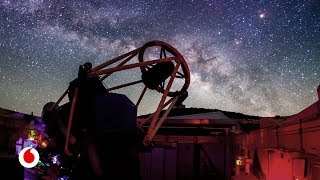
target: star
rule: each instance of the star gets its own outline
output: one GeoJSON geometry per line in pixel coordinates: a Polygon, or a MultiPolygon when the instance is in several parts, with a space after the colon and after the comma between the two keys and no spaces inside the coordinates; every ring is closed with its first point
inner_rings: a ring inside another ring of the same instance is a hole
{"type": "MultiPolygon", "coordinates": [[[[191,81],[188,90],[189,95],[185,102],[186,107],[194,107],[223,110],[263,116],[291,115],[300,111],[317,100],[317,96],[314,92],[320,81],[320,58],[319,54],[320,24],[319,1],[297,1],[293,3],[278,2],[268,3],[264,1],[220,1],[216,0],[204,1],[87,1],[70,0],[66,1],[52,0],[14,1],[5,0],[0,6],[0,107],[15,110],[24,113],[40,115],[44,104],[50,101],[57,101],[72,80],[77,77],[78,66],[90,61],[94,67],[118,56],[140,47],[152,40],[164,41],[176,48],[186,60],[191,74],[191,81]]],[[[109,88],[125,82],[131,82],[141,78],[140,71],[127,71],[107,78],[104,82],[109,88]]],[[[158,102],[158,94],[150,91],[138,110],[138,114],[152,113],[158,102]]],[[[127,95],[134,103],[139,98],[143,84],[119,92],[127,95]]]]}
{"type": "Polygon", "coordinates": [[[267,16],[266,15],[265,13],[261,13],[260,15],[259,13],[259,18],[262,19],[263,19],[267,16]]]}

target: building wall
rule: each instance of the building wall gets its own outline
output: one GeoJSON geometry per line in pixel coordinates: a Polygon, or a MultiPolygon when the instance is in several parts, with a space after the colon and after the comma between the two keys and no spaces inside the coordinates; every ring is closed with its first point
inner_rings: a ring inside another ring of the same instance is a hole
{"type": "Polygon", "coordinates": [[[171,148],[157,147],[152,150],[152,152],[146,153],[140,153],[140,173],[143,180],[147,180],[151,179],[156,180],[183,180],[204,178],[208,177],[212,179],[231,179],[232,167],[231,163],[224,163],[227,162],[231,162],[232,150],[226,151],[226,144],[222,143],[203,143],[199,144],[189,143],[178,143],[171,148]],[[226,156],[225,152],[230,153],[226,156]]]}
{"type": "MultiPolygon", "coordinates": [[[[300,179],[309,180],[320,180],[320,143],[319,139],[320,135],[320,100],[295,115],[287,117],[278,117],[262,118],[259,130],[252,131],[248,134],[235,136],[233,139],[234,144],[240,147],[244,145],[246,150],[244,154],[248,156],[248,158],[257,158],[252,161],[258,160],[260,168],[260,179],[271,180],[281,179],[282,180],[302,180],[300,179]],[[257,157],[253,157],[255,152],[258,154],[257,157]]],[[[257,168],[252,166],[251,169],[253,170],[257,168]]]]}
{"type": "Polygon", "coordinates": [[[25,124],[24,120],[19,119],[15,118],[11,118],[5,117],[0,115],[0,153],[4,153],[15,154],[15,144],[19,137],[23,135],[23,130],[26,124],[25,124]]]}
{"type": "Polygon", "coordinates": [[[293,122],[289,124],[283,124],[279,127],[275,126],[254,131],[250,132],[250,134],[246,135],[240,135],[234,138],[235,143],[238,144],[244,143],[247,144],[248,149],[253,150],[256,148],[277,148],[290,150],[295,151],[302,151],[306,153],[311,154],[320,155],[320,142],[318,139],[320,136],[320,116],[312,119],[304,119],[297,122],[293,122]],[[301,127],[301,132],[299,131],[301,127]]]}

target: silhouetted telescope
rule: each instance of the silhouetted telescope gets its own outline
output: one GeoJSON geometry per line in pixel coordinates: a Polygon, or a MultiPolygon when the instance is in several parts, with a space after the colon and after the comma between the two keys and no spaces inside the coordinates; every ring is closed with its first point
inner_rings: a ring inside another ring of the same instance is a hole
{"type": "Polygon", "coordinates": [[[126,132],[124,134],[136,133],[136,128],[143,130],[143,140],[139,139],[139,142],[143,141],[143,146],[148,146],[159,128],[175,104],[180,105],[188,96],[187,90],[190,83],[190,72],[187,64],[182,55],[173,46],[161,41],[151,41],[136,49],[107,61],[93,68],[91,63],[86,63],[79,68],[78,78],[72,81],[67,89],[52,107],[50,111],[60,114],[66,129],[65,143],[64,150],[65,154],[70,154],[69,149],[69,139],[72,129],[74,134],[85,132],[96,132],[103,129],[126,132]],[[155,90],[162,94],[159,102],[153,114],[146,119],[137,123],[136,114],[138,107],[146,93],[147,89],[155,90]],[[116,73],[120,73],[126,70],[139,68],[141,72],[140,78],[136,79],[131,82],[119,82],[120,84],[110,87],[105,87],[101,81],[116,73]],[[113,91],[135,85],[143,82],[144,86],[135,104],[126,96],[121,94],[113,93],[113,91]],[[65,96],[69,96],[69,102],[64,105],[58,106],[65,96]],[[159,59],[153,59],[154,55],[159,50],[159,59]],[[148,122],[150,122],[146,129],[140,128],[148,122]],[[165,108],[165,114],[160,114],[161,110],[165,108]],[[175,80],[179,78],[179,84],[175,80]]]}

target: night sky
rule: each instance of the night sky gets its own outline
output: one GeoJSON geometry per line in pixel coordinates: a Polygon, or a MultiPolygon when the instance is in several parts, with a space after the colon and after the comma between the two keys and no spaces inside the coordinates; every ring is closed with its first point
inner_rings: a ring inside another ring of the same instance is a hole
{"type": "MultiPolygon", "coordinates": [[[[50,101],[56,101],[66,89],[70,81],[76,78],[79,66],[89,61],[94,66],[139,47],[151,40],[161,40],[174,46],[185,58],[189,66],[191,74],[191,83],[189,89],[189,96],[184,103],[187,107],[198,107],[230,111],[262,116],[291,115],[299,112],[317,100],[316,89],[320,81],[320,0],[286,0],[270,1],[222,0],[190,1],[186,0],[106,1],[75,0],[66,2],[62,0],[0,0],[0,107],[28,114],[40,115],[43,105],[50,101]]],[[[160,94],[150,90],[142,104],[138,114],[154,112],[160,94]]],[[[141,76],[137,70],[112,76],[104,82],[109,87],[141,76]]],[[[118,92],[125,93],[135,103],[140,93],[142,85],[118,92]]]]}

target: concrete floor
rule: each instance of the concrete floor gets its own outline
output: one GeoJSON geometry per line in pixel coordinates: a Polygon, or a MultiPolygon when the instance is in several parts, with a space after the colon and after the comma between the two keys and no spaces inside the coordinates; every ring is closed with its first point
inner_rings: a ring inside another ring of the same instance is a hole
{"type": "Polygon", "coordinates": [[[252,175],[239,175],[238,176],[234,176],[233,175],[232,180],[259,180],[259,179],[252,175]]]}
{"type": "Polygon", "coordinates": [[[36,180],[37,178],[35,175],[33,170],[31,169],[25,168],[24,171],[24,180],[36,180]]]}

